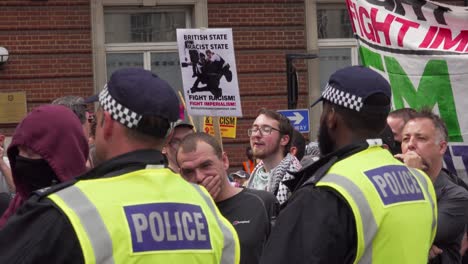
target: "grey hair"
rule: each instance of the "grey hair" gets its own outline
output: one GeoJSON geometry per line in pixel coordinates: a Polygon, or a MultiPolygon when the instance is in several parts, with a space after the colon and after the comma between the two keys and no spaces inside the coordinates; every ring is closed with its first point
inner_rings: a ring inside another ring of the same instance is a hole
{"type": "Polygon", "coordinates": [[[55,99],[52,103],[52,104],[58,105],[62,105],[72,110],[79,119],[82,124],[84,124],[87,120],[86,121],[86,116],[87,106],[82,97],[76,96],[66,96],[55,99]]]}

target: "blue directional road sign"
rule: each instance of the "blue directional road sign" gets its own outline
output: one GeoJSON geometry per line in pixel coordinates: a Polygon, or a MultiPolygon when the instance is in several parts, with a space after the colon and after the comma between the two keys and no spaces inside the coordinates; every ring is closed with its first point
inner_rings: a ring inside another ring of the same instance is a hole
{"type": "Polygon", "coordinates": [[[277,112],[287,117],[291,122],[295,129],[302,133],[308,133],[310,129],[309,122],[309,109],[291,109],[289,110],[278,110],[277,112]]]}

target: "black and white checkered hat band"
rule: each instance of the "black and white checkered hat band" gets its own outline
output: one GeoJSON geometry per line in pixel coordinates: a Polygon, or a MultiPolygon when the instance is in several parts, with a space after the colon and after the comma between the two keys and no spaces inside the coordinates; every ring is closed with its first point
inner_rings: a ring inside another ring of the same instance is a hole
{"type": "Polygon", "coordinates": [[[363,102],[362,97],[359,97],[355,95],[342,91],[339,90],[333,87],[329,84],[327,84],[326,88],[322,95],[323,98],[333,103],[355,111],[360,112],[363,106],[363,102]]]}
{"type": "Polygon", "coordinates": [[[104,110],[110,113],[113,119],[126,126],[129,128],[133,128],[137,126],[142,117],[143,116],[136,113],[117,102],[109,93],[106,85],[103,91],[100,92],[99,97],[99,101],[104,110]]]}

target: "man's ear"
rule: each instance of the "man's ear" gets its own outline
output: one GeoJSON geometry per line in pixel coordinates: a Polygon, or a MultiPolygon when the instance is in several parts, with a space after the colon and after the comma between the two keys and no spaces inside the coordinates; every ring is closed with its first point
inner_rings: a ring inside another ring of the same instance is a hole
{"type": "Polygon", "coordinates": [[[105,139],[107,139],[111,138],[113,133],[114,127],[116,125],[110,114],[110,113],[104,111],[103,113],[102,122],[103,135],[105,139]]]}
{"type": "Polygon", "coordinates": [[[333,107],[330,107],[330,109],[326,116],[325,124],[326,124],[328,128],[332,130],[336,128],[337,124],[338,115],[333,107]]]}
{"type": "Polygon", "coordinates": [[[293,146],[292,147],[291,145],[290,150],[289,152],[294,156],[296,156],[298,150],[297,147],[293,146]]]}
{"type": "Polygon", "coordinates": [[[288,135],[283,135],[282,137],[281,135],[280,142],[280,146],[286,146],[289,142],[291,139],[292,138],[288,135]]]}
{"type": "Polygon", "coordinates": [[[224,170],[227,171],[229,167],[229,160],[227,155],[226,152],[223,152],[222,155],[222,159],[224,170]]]}
{"type": "Polygon", "coordinates": [[[166,136],[164,140],[164,145],[167,146],[168,146],[169,143],[174,135],[174,133],[175,129],[173,128],[169,128],[167,132],[166,131],[166,136]]]}
{"type": "Polygon", "coordinates": [[[440,150],[441,151],[439,151],[441,155],[444,155],[447,150],[448,144],[446,141],[442,140],[439,144],[440,150]]]}

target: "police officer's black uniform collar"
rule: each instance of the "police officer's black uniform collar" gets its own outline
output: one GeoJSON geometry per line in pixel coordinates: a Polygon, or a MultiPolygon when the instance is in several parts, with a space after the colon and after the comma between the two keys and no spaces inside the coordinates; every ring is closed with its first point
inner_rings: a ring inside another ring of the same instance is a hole
{"type": "Polygon", "coordinates": [[[160,151],[153,149],[145,149],[141,150],[133,151],[113,158],[105,162],[82,175],[66,182],[40,189],[33,192],[35,199],[40,199],[50,194],[58,191],[74,184],[79,180],[102,178],[110,177],[120,175],[145,168],[148,164],[155,165],[163,165],[167,168],[167,164],[164,157],[160,151]]]}
{"type": "Polygon", "coordinates": [[[158,165],[163,165],[167,166],[164,157],[160,151],[153,149],[144,149],[142,150],[133,151],[113,158],[103,163],[89,171],[83,175],[77,178],[78,180],[83,179],[88,179],[110,177],[145,168],[147,164],[158,165]]]}

